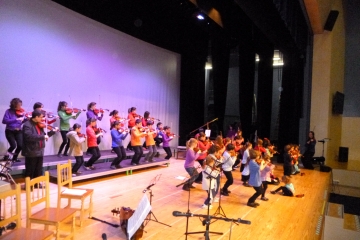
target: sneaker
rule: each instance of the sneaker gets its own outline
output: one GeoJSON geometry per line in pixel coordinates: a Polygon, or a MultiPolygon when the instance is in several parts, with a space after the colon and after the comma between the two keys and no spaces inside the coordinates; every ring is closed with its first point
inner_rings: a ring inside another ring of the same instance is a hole
{"type": "Polygon", "coordinates": [[[257,206],[260,206],[260,204],[256,202],[253,203],[257,206]]]}
{"type": "Polygon", "coordinates": [[[111,165],[110,168],[111,169],[116,169],[116,166],[115,165],[111,165]]]}
{"type": "Polygon", "coordinates": [[[64,153],[63,156],[68,156],[68,154],[66,153],[64,153]]]}
{"type": "Polygon", "coordinates": [[[90,167],[88,167],[84,165],[85,166],[83,166],[85,170],[90,171],[91,170],[90,167]]]}
{"type": "Polygon", "coordinates": [[[204,209],[208,209],[206,208],[212,209],[212,205],[209,205],[203,204],[201,208],[204,209]]]}
{"type": "Polygon", "coordinates": [[[246,187],[251,187],[249,184],[245,182],[245,183],[242,184],[246,187]]]}
{"type": "Polygon", "coordinates": [[[202,181],[195,181],[195,183],[200,184],[202,184],[202,181]]]}
{"type": "Polygon", "coordinates": [[[76,177],[77,176],[74,172],[72,175],[72,177],[76,177]]]}
{"type": "Polygon", "coordinates": [[[74,173],[78,176],[82,174],[82,172],[78,171],[74,173]]]}
{"type": "Polygon", "coordinates": [[[269,199],[265,197],[261,197],[261,200],[266,201],[270,200],[269,199]]]}
{"type": "Polygon", "coordinates": [[[270,191],[271,194],[276,194],[276,192],[274,191],[270,191]]]}
{"type": "Polygon", "coordinates": [[[118,169],[122,168],[121,165],[117,165],[115,166],[117,170],[118,169]]]}
{"type": "Polygon", "coordinates": [[[148,163],[150,161],[146,160],[142,163],[148,163]]]}
{"type": "Polygon", "coordinates": [[[225,196],[229,196],[229,193],[227,192],[221,191],[221,195],[225,196]]]}
{"type": "Polygon", "coordinates": [[[219,198],[217,197],[215,197],[213,201],[214,202],[216,203],[219,202],[219,198]]]}
{"type": "Polygon", "coordinates": [[[130,164],[133,166],[137,166],[139,164],[133,163],[130,164]]]}
{"type": "Polygon", "coordinates": [[[61,155],[63,154],[59,153],[56,155],[61,158],[63,156],[61,155]]]}
{"type": "Polygon", "coordinates": [[[258,206],[254,203],[247,203],[247,207],[248,206],[255,208],[258,206]]]}
{"type": "Polygon", "coordinates": [[[93,166],[88,167],[92,170],[93,170],[97,169],[93,166]]]}

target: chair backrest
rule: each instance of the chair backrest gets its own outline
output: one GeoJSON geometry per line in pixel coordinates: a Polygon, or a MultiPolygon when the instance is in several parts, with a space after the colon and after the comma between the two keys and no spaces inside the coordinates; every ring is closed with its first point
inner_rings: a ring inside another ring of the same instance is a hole
{"type": "Polygon", "coordinates": [[[32,208],[42,203],[45,203],[45,207],[48,208],[50,207],[50,194],[49,177],[49,173],[50,172],[46,171],[44,176],[36,177],[38,178],[31,179],[27,176],[25,180],[26,190],[26,202],[27,210],[26,209],[27,216],[27,220],[32,214],[32,208]],[[40,184],[46,188],[39,188],[40,184]]]}
{"type": "Polygon", "coordinates": [[[21,191],[20,184],[12,185],[9,184],[9,188],[4,191],[0,192],[1,210],[1,215],[4,219],[0,222],[0,227],[5,227],[12,222],[16,222],[16,227],[21,227],[21,191]]]}
{"type": "Polygon", "coordinates": [[[63,186],[68,185],[68,188],[72,188],[72,167],[71,160],[68,160],[68,163],[64,164],[57,164],[57,176],[58,192],[61,193],[61,190],[63,186]]]}

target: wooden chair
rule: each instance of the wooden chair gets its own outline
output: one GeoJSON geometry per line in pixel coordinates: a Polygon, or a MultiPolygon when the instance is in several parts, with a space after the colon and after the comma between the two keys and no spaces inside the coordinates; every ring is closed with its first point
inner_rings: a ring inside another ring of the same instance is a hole
{"type": "Polygon", "coordinates": [[[57,173],[58,195],[58,207],[60,207],[62,198],[68,199],[68,204],[66,208],[71,208],[71,200],[81,200],[81,206],[78,210],[80,211],[80,227],[81,227],[87,211],[89,214],[89,218],[93,217],[92,216],[93,206],[92,198],[93,194],[93,189],[73,188],[72,185],[72,169],[71,160],[68,160],[68,163],[64,164],[57,164],[57,173]],[[89,206],[86,210],[84,202],[86,198],[89,198],[89,206]],[[64,190],[62,189],[64,185],[68,185],[68,189],[64,190]]]}
{"type": "Polygon", "coordinates": [[[59,239],[60,235],[59,228],[60,230],[60,225],[71,220],[72,222],[71,227],[71,231],[69,235],[67,235],[65,239],[74,239],[75,227],[75,214],[77,210],[71,208],[63,209],[56,207],[50,207],[50,199],[49,172],[45,171],[45,176],[41,176],[30,180],[29,176],[25,180],[26,187],[27,221],[27,228],[31,228],[31,223],[44,224],[45,226],[45,230],[48,230],[49,225],[55,226],[56,230],[56,239],[59,239]],[[32,208],[40,204],[44,204],[45,206],[43,209],[35,213],[32,213],[32,208]]]}
{"type": "Polygon", "coordinates": [[[25,239],[30,240],[45,240],[53,238],[53,232],[44,230],[21,228],[21,189],[19,184],[13,185],[11,189],[9,183],[9,189],[0,192],[1,210],[1,214],[4,218],[0,223],[0,228],[5,228],[15,221],[16,225],[15,229],[3,234],[0,238],[2,240],[21,240],[25,239]]]}

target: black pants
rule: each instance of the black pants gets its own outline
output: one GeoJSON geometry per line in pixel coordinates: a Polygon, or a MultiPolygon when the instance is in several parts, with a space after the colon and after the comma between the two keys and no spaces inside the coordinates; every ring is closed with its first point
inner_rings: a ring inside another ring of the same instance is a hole
{"type": "Polygon", "coordinates": [[[139,164],[139,162],[141,158],[141,157],[143,154],[143,150],[141,145],[139,146],[132,146],[134,152],[135,152],[132,158],[132,159],[131,163],[139,164]]]}
{"type": "Polygon", "coordinates": [[[69,132],[67,131],[60,131],[62,138],[63,142],[61,144],[59,149],[58,154],[61,154],[65,146],[64,154],[67,154],[69,148],[70,142],[71,141],[67,138],[66,134],[69,132]]]}
{"type": "Polygon", "coordinates": [[[265,197],[265,194],[268,187],[268,182],[266,181],[262,181],[263,190],[262,197],[265,197]]]}
{"type": "Polygon", "coordinates": [[[8,152],[11,153],[15,150],[14,155],[17,156],[20,152],[22,150],[23,140],[23,134],[21,130],[12,130],[6,129],[5,131],[5,135],[7,140],[9,143],[10,147],[8,148],[8,152]]]}
{"type": "Polygon", "coordinates": [[[162,138],[159,138],[158,136],[154,138],[155,144],[158,148],[159,146],[163,141],[162,138]]]}
{"type": "Polygon", "coordinates": [[[309,169],[314,169],[313,165],[312,164],[312,159],[315,153],[316,152],[310,152],[306,151],[303,156],[302,161],[302,162],[304,166],[304,168],[309,169]]]}
{"type": "Polygon", "coordinates": [[[93,165],[101,156],[99,148],[97,146],[95,147],[89,147],[88,150],[92,156],[86,164],[84,164],[84,166],[89,167],[93,165]]]}
{"type": "MultiPolygon", "coordinates": [[[[202,180],[202,170],[198,175],[198,177],[194,180],[197,182],[201,182],[202,180]]],[[[200,159],[202,160],[197,160],[202,167],[203,165],[203,163],[205,159],[200,159]]]]}
{"type": "Polygon", "coordinates": [[[258,186],[260,187],[252,187],[254,188],[256,192],[255,193],[252,197],[249,198],[248,203],[254,203],[257,198],[261,195],[262,195],[263,191],[262,186],[258,186]]]}
{"type": "Polygon", "coordinates": [[[292,172],[292,166],[290,165],[285,165],[283,166],[284,170],[284,175],[289,176],[291,176],[292,172]]]}
{"type": "Polygon", "coordinates": [[[228,187],[233,184],[233,179],[232,172],[230,171],[223,171],[224,175],[226,176],[227,180],[224,185],[223,187],[223,191],[226,192],[228,191],[228,187]]]}
{"type": "Polygon", "coordinates": [[[236,160],[232,167],[234,168],[242,161],[240,159],[236,159],[236,160]]]}
{"type": "Polygon", "coordinates": [[[293,192],[286,187],[285,186],[281,186],[274,191],[277,192],[281,190],[282,191],[284,196],[291,196],[291,197],[293,196],[293,192]]]}
{"type": "Polygon", "coordinates": [[[76,162],[72,168],[72,173],[74,173],[78,172],[79,168],[81,167],[84,162],[84,160],[83,156],[75,156],[76,162]]]}
{"type": "Polygon", "coordinates": [[[172,153],[170,147],[163,147],[163,148],[165,151],[167,155],[166,155],[165,159],[170,159],[172,157],[172,153]]]}
{"type": "MultiPolygon", "coordinates": [[[[133,150],[133,148],[131,144],[131,142],[130,140],[126,148],[128,150],[133,150]]],[[[131,137],[131,130],[130,128],[129,134],[131,137]]]]}
{"type": "Polygon", "coordinates": [[[30,177],[30,179],[36,178],[37,177],[42,176],[43,158],[43,156],[39,157],[25,157],[25,177],[30,177]]]}
{"type": "Polygon", "coordinates": [[[120,147],[114,147],[112,148],[115,153],[117,154],[117,158],[115,158],[111,164],[111,166],[116,166],[120,164],[122,160],[126,159],[126,154],[125,150],[123,146],[118,146],[120,147]]]}

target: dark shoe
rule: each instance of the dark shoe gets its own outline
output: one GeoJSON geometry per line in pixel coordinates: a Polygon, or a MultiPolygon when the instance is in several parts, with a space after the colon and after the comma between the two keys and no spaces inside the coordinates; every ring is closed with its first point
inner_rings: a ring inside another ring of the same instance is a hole
{"type": "Polygon", "coordinates": [[[158,151],[154,157],[159,157],[160,155],[158,151]]]}
{"type": "Polygon", "coordinates": [[[121,165],[116,165],[115,167],[118,169],[122,168],[121,165]]]}
{"type": "Polygon", "coordinates": [[[276,192],[274,191],[270,191],[271,194],[276,194],[276,192]]]}
{"type": "Polygon", "coordinates": [[[137,166],[139,164],[133,163],[130,164],[133,166],[137,166]]]}
{"type": "Polygon", "coordinates": [[[89,166],[90,170],[94,170],[97,169],[93,166],[89,166]]]}
{"type": "Polygon", "coordinates": [[[190,191],[189,185],[188,184],[184,184],[182,188],[182,189],[186,191],[190,191]]]}
{"type": "Polygon", "coordinates": [[[148,163],[150,161],[146,160],[142,163],[148,163]]]}
{"type": "Polygon", "coordinates": [[[68,154],[66,153],[64,153],[63,156],[68,156],[68,154]]]}
{"type": "Polygon", "coordinates": [[[78,176],[82,174],[82,172],[78,171],[74,173],[77,175],[75,176],[78,176]]]}
{"type": "Polygon", "coordinates": [[[256,202],[253,203],[257,206],[260,206],[260,204],[256,202]]]}
{"type": "Polygon", "coordinates": [[[88,152],[86,152],[86,156],[89,156],[92,155],[88,152]]]}
{"type": "Polygon", "coordinates": [[[18,159],[14,159],[11,161],[16,162],[20,162],[22,161],[18,159]]]}
{"type": "Polygon", "coordinates": [[[189,188],[196,188],[194,186],[190,185],[189,188]]]}
{"type": "Polygon", "coordinates": [[[57,154],[58,157],[62,157],[62,154],[60,153],[57,154]]]}
{"type": "Polygon", "coordinates": [[[254,203],[247,203],[247,207],[248,206],[255,208],[258,206],[254,203]]]}
{"type": "Polygon", "coordinates": [[[112,165],[111,164],[110,169],[116,169],[116,166],[112,165]]]}
{"type": "Polygon", "coordinates": [[[225,196],[229,196],[229,193],[227,192],[221,191],[221,195],[225,196]]]}
{"type": "Polygon", "coordinates": [[[227,193],[231,193],[231,191],[227,190],[227,193]]]}
{"type": "Polygon", "coordinates": [[[195,183],[200,184],[202,184],[202,181],[195,181],[195,183]]]}
{"type": "Polygon", "coordinates": [[[261,200],[266,201],[270,200],[269,199],[265,197],[261,197],[261,200]]]}

